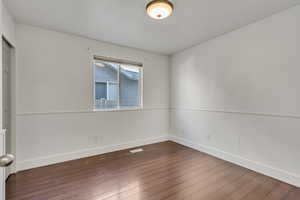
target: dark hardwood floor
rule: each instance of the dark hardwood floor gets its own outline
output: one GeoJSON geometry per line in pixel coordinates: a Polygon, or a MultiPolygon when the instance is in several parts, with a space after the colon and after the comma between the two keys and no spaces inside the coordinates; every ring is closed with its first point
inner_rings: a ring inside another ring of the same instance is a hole
{"type": "Polygon", "coordinates": [[[300,200],[300,189],[290,185],[227,162],[208,155],[177,144],[172,142],[164,142],[156,144],[144,146],[144,152],[132,154],[125,150],[67,162],[20,172],[10,177],[7,182],[7,200],[126,200],[177,200],[181,199],[194,200],[290,200],[300,200]]]}

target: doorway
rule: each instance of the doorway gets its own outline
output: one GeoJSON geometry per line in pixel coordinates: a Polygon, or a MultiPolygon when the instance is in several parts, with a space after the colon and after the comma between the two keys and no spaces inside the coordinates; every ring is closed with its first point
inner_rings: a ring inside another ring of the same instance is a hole
{"type": "MultiPolygon", "coordinates": [[[[14,85],[12,81],[13,79],[12,75],[13,67],[14,49],[12,45],[4,38],[2,38],[2,93],[2,126],[5,131],[6,129],[5,138],[5,153],[8,154],[15,154],[14,145],[13,129],[13,125],[12,120],[13,122],[14,117],[12,113],[14,103],[13,98],[12,86],[14,85]]],[[[7,179],[10,174],[14,171],[13,166],[12,166],[5,168],[5,179],[7,179]]]]}

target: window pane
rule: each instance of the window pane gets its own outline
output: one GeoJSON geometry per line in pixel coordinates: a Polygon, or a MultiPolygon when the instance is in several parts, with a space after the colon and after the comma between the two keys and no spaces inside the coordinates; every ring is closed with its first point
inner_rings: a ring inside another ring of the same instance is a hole
{"type": "Polygon", "coordinates": [[[140,67],[125,65],[120,65],[120,106],[125,107],[130,107],[134,106],[135,107],[140,106],[140,90],[141,84],[140,86],[141,69],[140,67]]]}
{"type": "Polygon", "coordinates": [[[94,82],[95,80],[95,107],[99,109],[112,108],[114,108],[118,106],[119,87],[118,78],[119,64],[112,63],[99,61],[97,60],[95,63],[94,82]]]}
{"type": "Polygon", "coordinates": [[[106,99],[107,97],[107,83],[103,82],[96,82],[95,85],[96,83],[95,88],[96,86],[95,91],[95,98],[99,100],[100,99],[106,99]]]}

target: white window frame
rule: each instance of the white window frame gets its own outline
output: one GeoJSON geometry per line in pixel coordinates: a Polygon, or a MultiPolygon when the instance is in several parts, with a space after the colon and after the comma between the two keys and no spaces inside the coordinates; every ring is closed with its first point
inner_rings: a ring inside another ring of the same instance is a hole
{"type": "Polygon", "coordinates": [[[104,57],[95,55],[93,56],[92,69],[92,73],[93,71],[92,78],[92,85],[93,93],[92,91],[93,97],[93,111],[97,112],[98,111],[123,111],[142,110],[143,108],[143,97],[144,91],[143,84],[144,86],[143,77],[143,64],[138,62],[131,61],[106,57],[104,57]],[[119,88],[118,103],[117,107],[113,108],[96,108],[96,101],[95,82],[95,61],[98,60],[105,62],[109,62],[116,63],[121,65],[123,64],[128,65],[135,66],[140,68],[140,72],[139,89],[139,102],[140,102],[138,106],[126,107],[124,107],[120,106],[120,76],[119,78],[120,72],[120,66],[118,69],[118,76],[119,88]]]}

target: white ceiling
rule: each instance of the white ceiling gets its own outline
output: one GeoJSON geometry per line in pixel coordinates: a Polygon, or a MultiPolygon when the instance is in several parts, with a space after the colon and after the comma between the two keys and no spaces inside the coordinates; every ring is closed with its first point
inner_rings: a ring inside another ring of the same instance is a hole
{"type": "Polygon", "coordinates": [[[146,50],[167,54],[171,54],[220,35],[271,15],[275,13],[293,6],[299,4],[299,0],[176,0],[174,14],[169,18],[159,21],[151,19],[146,15],[145,8],[146,0],[4,0],[4,2],[15,18],[20,23],[24,23],[64,32],[80,35],[91,38],[146,50]]]}

